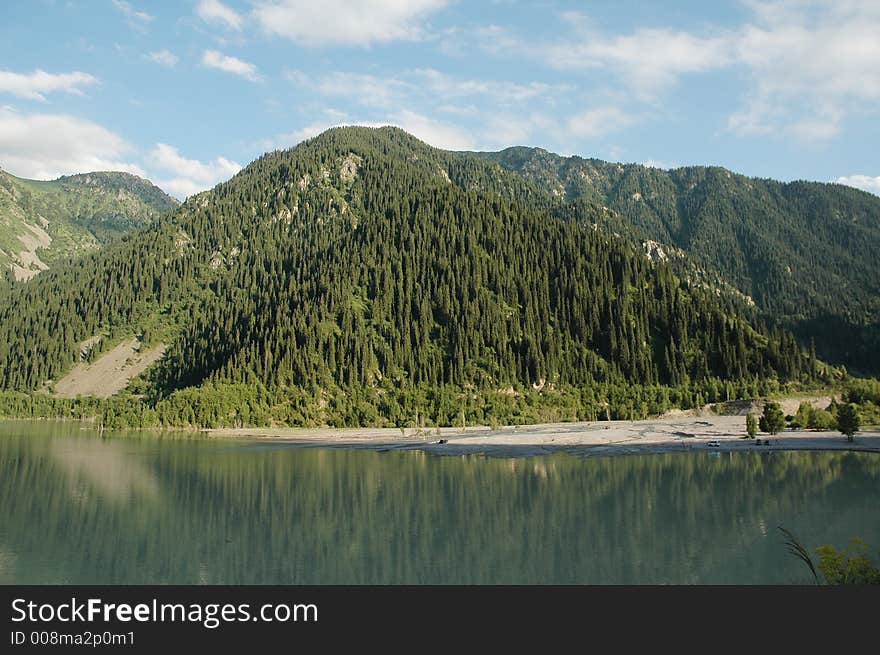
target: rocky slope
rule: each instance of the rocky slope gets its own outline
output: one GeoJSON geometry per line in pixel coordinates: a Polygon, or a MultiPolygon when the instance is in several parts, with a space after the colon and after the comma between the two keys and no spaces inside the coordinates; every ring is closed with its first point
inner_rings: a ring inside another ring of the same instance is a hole
{"type": "Polygon", "coordinates": [[[6,276],[16,281],[25,281],[52,267],[58,262],[68,260],[117,239],[127,232],[151,223],[160,215],[180,204],[148,181],[131,174],[115,172],[98,172],[62,177],[52,181],[37,181],[18,178],[0,169],[0,268],[6,276]]]}

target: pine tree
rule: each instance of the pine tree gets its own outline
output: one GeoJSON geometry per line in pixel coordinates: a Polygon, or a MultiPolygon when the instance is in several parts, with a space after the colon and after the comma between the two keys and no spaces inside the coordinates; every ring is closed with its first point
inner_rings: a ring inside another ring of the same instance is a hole
{"type": "Polygon", "coordinates": [[[783,413],[779,404],[775,402],[767,401],[764,404],[763,412],[759,423],[761,431],[774,435],[782,431],[785,427],[785,419],[783,413]]]}
{"type": "Polygon", "coordinates": [[[841,406],[838,412],[837,422],[839,431],[846,436],[849,442],[853,442],[855,433],[859,431],[860,427],[861,419],[857,406],[853,403],[848,403],[841,406]]]}
{"type": "Polygon", "coordinates": [[[746,417],[746,430],[749,438],[755,438],[758,430],[758,423],[753,413],[749,412],[746,417]]]}

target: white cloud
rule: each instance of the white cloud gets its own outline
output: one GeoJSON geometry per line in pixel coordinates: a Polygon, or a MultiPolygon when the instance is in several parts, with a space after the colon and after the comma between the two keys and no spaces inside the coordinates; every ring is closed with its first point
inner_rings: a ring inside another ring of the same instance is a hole
{"type": "Polygon", "coordinates": [[[661,98],[684,76],[720,72],[740,79],[725,81],[743,88],[741,106],[734,106],[727,120],[727,128],[738,135],[772,135],[807,143],[823,143],[842,133],[850,116],[877,114],[880,104],[880,4],[875,0],[743,0],[749,20],[723,28],[709,26],[688,30],[664,27],[638,28],[623,34],[609,33],[580,11],[559,14],[569,30],[550,41],[536,42],[496,25],[465,31],[456,28],[441,35],[441,47],[455,53],[477,44],[485,51],[500,56],[537,59],[557,70],[585,73],[593,71],[609,73],[617,79],[629,101],[656,108],[661,98]]]}
{"type": "Polygon", "coordinates": [[[196,8],[197,15],[206,22],[220,24],[229,29],[237,31],[241,30],[243,21],[243,16],[218,0],[200,0],[196,8]]]}
{"type": "Polygon", "coordinates": [[[568,135],[578,138],[593,138],[617,131],[636,122],[636,117],[617,107],[610,106],[590,109],[570,117],[566,123],[568,135]]]}
{"type": "Polygon", "coordinates": [[[414,40],[422,37],[424,33],[423,22],[428,15],[442,8],[447,4],[447,0],[324,0],[320,2],[309,0],[264,0],[258,4],[254,14],[261,27],[266,33],[289,39],[299,44],[309,46],[343,45],[348,46],[365,46],[375,42],[387,42],[397,40],[414,40]]]}
{"type": "Polygon", "coordinates": [[[842,2],[818,1],[794,4],[788,0],[752,5],[755,21],[741,28],[735,48],[737,61],[746,66],[752,75],[752,87],[746,109],[731,116],[730,127],[739,134],[783,132],[805,142],[825,141],[839,134],[846,116],[854,112],[877,110],[880,100],[880,6],[876,2],[853,0],[842,2]]]}
{"type": "Polygon", "coordinates": [[[553,133],[556,126],[554,121],[541,113],[535,113],[525,116],[519,116],[511,114],[499,114],[489,117],[485,124],[485,129],[481,129],[481,134],[489,137],[490,141],[482,141],[478,144],[479,148],[494,150],[516,145],[525,145],[530,142],[536,130],[544,134],[553,133]]]}
{"type": "Polygon", "coordinates": [[[4,106],[0,111],[0,166],[16,175],[34,179],[53,179],[61,175],[105,170],[126,171],[141,175],[145,174],[139,166],[122,158],[133,149],[120,136],[92,122],[62,114],[20,114],[4,106]]]}
{"type": "MultiPolygon", "coordinates": [[[[290,147],[332,126],[357,125],[376,127],[387,125],[398,126],[434,146],[452,150],[492,150],[534,141],[535,134],[552,135],[562,142],[570,142],[572,135],[565,122],[553,118],[554,109],[574,88],[568,85],[537,82],[517,82],[461,78],[433,69],[414,69],[390,77],[344,72],[330,72],[312,76],[301,71],[288,71],[284,76],[307,92],[304,97],[344,98],[349,102],[350,114],[329,115],[302,128],[262,142],[263,148],[290,147]]],[[[582,115],[570,121],[578,136],[597,135],[600,123],[605,130],[617,129],[636,120],[621,110],[606,109],[582,115]],[[591,128],[584,123],[590,119],[598,126],[591,128]]]]}
{"type": "Polygon", "coordinates": [[[81,86],[98,84],[98,79],[89,74],[77,71],[69,73],[52,74],[41,70],[37,70],[29,74],[21,74],[0,70],[0,92],[10,93],[21,98],[45,101],[45,94],[57,91],[78,94],[82,94],[81,86]]]}
{"type": "Polygon", "coordinates": [[[438,121],[418,113],[407,110],[403,110],[394,115],[392,123],[429,144],[436,147],[449,150],[474,150],[477,146],[472,135],[461,127],[449,123],[438,121]]]}
{"type": "Polygon", "coordinates": [[[846,185],[860,189],[876,195],[880,196],[880,176],[873,177],[866,175],[852,175],[850,176],[843,176],[836,179],[837,183],[846,185]]]}
{"type": "Polygon", "coordinates": [[[220,157],[208,162],[184,158],[175,146],[159,143],[148,155],[146,159],[148,165],[159,172],[153,180],[160,188],[182,199],[199,192],[213,187],[220,182],[227,180],[241,170],[241,166],[236,162],[220,157]]]}
{"type": "Polygon", "coordinates": [[[179,62],[179,58],[167,49],[161,50],[149,53],[148,58],[154,62],[167,67],[174,67],[179,62]]]}
{"type": "Polygon", "coordinates": [[[525,84],[503,81],[463,79],[453,77],[433,69],[417,69],[415,72],[421,83],[421,87],[429,89],[432,94],[446,98],[478,95],[487,96],[492,100],[502,103],[520,103],[534,99],[540,96],[555,95],[571,91],[572,87],[568,85],[553,85],[534,81],[525,84]]]}
{"type": "Polygon", "coordinates": [[[258,82],[262,79],[258,73],[256,66],[252,64],[231,56],[227,56],[220,52],[215,50],[207,50],[203,52],[202,61],[203,65],[236,75],[253,82],[258,82]]]}
{"type": "Polygon", "coordinates": [[[666,170],[676,169],[681,167],[679,164],[671,162],[656,160],[651,159],[641,162],[640,161],[641,165],[650,168],[654,168],[666,170]]]}
{"type": "Polygon", "coordinates": [[[806,143],[813,143],[826,141],[838,135],[841,129],[841,116],[839,112],[832,112],[834,113],[796,121],[786,126],[784,131],[800,141],[806,143]]]}
{"type": "Polygon", "coordinates": [[[151,22],[154,17],[148,13],[135,9],[130,3],[125,0],[111,0],[111,2],[116,9],[123,13],[128,20],[133,24],[141,23],[142,24],[151,22]]]}
{"type": "MultiPolygon", "coordinates": [[[[637,95],[643,98],[650,98],[671,86],[684,74],[706,72],[727,66],[731,62],[730,35],[725,33],[703,36],[698,36],[687,32],[664,29],[639,29],[628,35],[609,36],[601,33],[584,15],[577,12],[567,12],[562,16],[572,29],[572,35],[561,41],[531,49],[551,67],[568,70],[607,69],[617,73],[637,95]]],[[[508,41],[507,49],[515,47],[508,41]]]]}
{"type": "Polygon", "coordinates": [[[555,42],[536,45],[505,38],[501,52],[532,54],[554,68],[577,71],[609,70],[618,76],[638,100],[653,102],[685,75],[715,71],[744,72],[747,87],[742,106],[728,116],[728,129],[740,135],[779,135],[807,143],[821,143],[839,135],[849,115],[877,111],[880,102],[880,7],[876,0],[773,0],[769,2],[745,1],[751,20],[727,30],[708,28],[691,31],[645,28],[621,35],[604,34],[583,13],[571,12],[563,14],[571,33],[555,42]]]}
{"type": "Polygon", "coordinates": [[[501,54],[522,49],[524,45],[519,38],[507,28],[493,24],[485,27],[481,27],[469,32],[456,28],[451,28],[442,36],[441,47],[442,51],[449,56],[460,56],[469,38],[475,38],[483,50],[493,54],[501,54]]]}
{"type": "Polygon", "coordinates": [[[313,78],[299,71],[288,71],[284,76],[299,86],[325,96],[350,98],[362,105],[373,107],[388,107],[400,102],[408,94],[416,90],[413,85],[395,78],[381,78],[373,75],[345,72],[330,72],[313,78]]]}
{"type": "Polygon", "coordinates": [[[405,100],[420,96],[432,101],[438,97],[449,99],[482,96],[493,102],[504,105],[532,101],[541,96],[555,98],[572,90],[571,85],[549,84],[538,82],[518,83],[503,81],[468,79],[458,78],[433,69],[418,69],[395,77],[382,77],[366,74],[335,71],[312,77],[300,71],[287,71],[286,78],[300,86],[323,95],[350,98],[365,106],[387,107],[400,104],[405,100]]]}

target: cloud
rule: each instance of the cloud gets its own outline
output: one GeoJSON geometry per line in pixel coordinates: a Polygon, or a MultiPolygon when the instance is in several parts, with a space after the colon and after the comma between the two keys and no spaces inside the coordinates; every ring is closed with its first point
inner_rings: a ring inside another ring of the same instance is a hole
{"type": "Polygon", "coordinates": [[[457,27],[439,34],[440,46],[446,52],[459,54],[476,44],[485,51],[498,56],[539,60],[553,69],[575,73],[609,72],[621,87],[610,89],[614,94],[656,109],[663,97],[685,76],[723,72],[743,90],[738,108],[735,104],[727,117],[727,129],[740,136],[770,135],[810,144],[822,144],[842,133],[849,117],[876,114],[880,105],[880,4],[876,0],[743,0],[747,20],[723,28],[709,25],[687,30],[662,27],[639,28],[618,35],[604,30],[585,13],[570,11],[559,14],[567,29],[558,37],[542,41],[526,38],[498,25],[466,30],[457,27]]]}
{"type": "Polygon", "coordinates": [[[287,71],[285,77],[308,92],[307,96],[338,97],[351,101],[350,106],[360,107],[363,111],[352,110],[355,116],[344,114],[313,121],[307,126],[263,142],[264,147],[289,147],[332,126],[351,124],[371,126],[394,125],[402,128],[434,146],[452,150],[496,149],[530,142],[536,133],[551,135],[561,143],[570,143],[573,138],[593,138],[638,122],[637,115],[615,106],[596,107],[567,118],[554,118],[555,109],[574,90],[571,85],[536,82],[517,82],[460,78],[432,69],[426,68],[402,72],[390,78],[358,73],[330,72],[312,76],[300,71],[287,71]],[[438,104],[438,97],[447,102],[438,104]]]}
{"type": "MultiPolygon", "coordinates": [[[[553,68],[567,70],[605,69],[614,72],[642,99],[649,99],[671,87],[684,74],[705,72],[722,68],[730,64],[732,59],[730,34],[722,33],[699,36],[687,32],[667,29],[639,29],[630,34],[610,36],[602,33],[586,16],[578,12],[566,12],[561,16],[571,29],[571,34],[560,41],[536,46],[525,46],[525,51],[533,53],[553,68]]],[[[504,50],[523,50],[523,46],[508,38],[504,50]]]]}
{"type": "Polygon", "coordinates": [[[104,170],[125,171],[143,175],[143,170],[137,165],[122,158],[133,149],[120,136],[92,122],[62,114],[19,114],[7,107],[0,107],[0,166],[16,175],[34,179],[53,179],[61,175],[104,170]]]}
{"type": "Polygon", "coordinates": [[[167,49],[161,50],[149,53],[148,58],[154,62],[167,67],[174,67],[179,62],[179,58],[167,49]]]}
{"type": "Polygon", "coordinates": [[[650,168],[655,168],[659,169],[668,170],[676,169],[682,167],[678,163],[656,160],[651,159],[641,162],[640,161],[641,165],[650,168]]]}
{"type": "Polygon", "coordinates": [[[147,156],[146,161],[150,168],[159,171],[154,180],[159,187],[181,199],[213,187],[220,182],[227,180],[241,170],[241,166],[236,162],[220,157],[208,162],[184,158],[175,146],[159,143],[147,156]]]}
{"type": "Polygon", "coordinates": [[[472,150],[476,148],[473,136],[462,128],[456,125],[436,120],[415,112],[407,110],[403,110],[394,115],[392,119],[394,124],[429,144],[436,147],[449,150],[472,150]]]}
{"type": "Polygon", "coordinates": [[[615,106],[609,106],[590,109],[570,117],[566,123],[567,132],[571,136],[578,138],[594,138],[612,132],[617,131],[636,122],[635,116],[615,106]]]}
{"type": "Polygon", "coordinates": [[[312,92],[326,96],[350,98],[362,105],[374,107],[388,107],[400,102],[407,95],[417,90],[413,85],[396,78],[381,78],[373,75],[345,72],[329,72],[316,77],[312,77],[299,71],[288,71],[285,75],[286,79],[312,92]]]}
{"type": "Polygon", "coordinates": [[[783,130],[799,141],[806,143],[815,143],[829,140],[838,135],[841,130],[841,116],[839,112],[834,113],[807,119],[799,120],[788,125],[783,130]]]}
{"type": "Polygon", "coordinates": [[[533,135],[537,131],[544,135],[555,134],[558,126],[557,122],[548,116],[539,112],[534,112],[527,115],[506,114],[494,114],[484,120],[484,127],[480,131],[484,138],[478,144],[478,149],[496,150],[515,145],[525,145],[531,141],[533,135]]]}
{"type": "Polygon", "coordinates": [[[730,128],[739,134],[785,133],[805,142],[824,142],[839,133],[848,114],[877,110],[880,100],[880,6],[876,2],[853,0],[846,2],[817,1],[795,4],[787,0],[761,4],[753,3],[754,21],[741,28],[735,47],[737,61],[746,66],[752,77],[746,108],[731,116],[730,128]]]}
{"type": "Polygon", "coordinates": [[[143,24],[151,22],[154,18],[153,16],[145,12],[137,10],[128,2],[125,0],[111,0],[111,2],[116,9],[123,13],[132,25],[143,24]]]}
{"type": "Polygon", "coordinates": [[[727,128],[739,135],[777,135],[808,143],[822,143],[839,135],[849,115],[876,112],[880,104],[880,5],[872,0],[775,0],[768,2],[746,1],[751,19],[728,30],[705,28],[694,32],[666,29],[639,29],[624,35],[604,35],[584,14],[573,12],[562,14],[571,34],[550,44],[507,43],[504,52],[529,52],[554,68],[575,71],[608,70],[616,74],[640,101],[654,101],[685,75],[724,70],[732,74],[743,72],[747,87],[741,107],[728,115],[727,128]]]}
{"type": "Polygon", "coordinates": [[[550,94],[557,95],[573,90],[570,85],[553,85],[540,82],[518,83],[503,81],[461,79],[453,77],[433,69],[417,69],[415,72],[420,82],[420,87],[428,89],[432,94],[446,98],[473,96],[486,96],[499,103],[520,103],[550,94]]]}
{"type": "Polygon", "coordinates": [[[200,0],[196,8],[197,15],[205,21],[211,23],[219,24],[229,29],[237,31],[241,30],[243,22],[243,16],[218,0],[200,0]]]}
{"type": "Polygon", "coordinates": [[[258,73],[256,66],[252,64],[231,56],[227,56],[216,50],[207,50],[203,52],[202,61],[203,65],[236,75],[253,82],[258,82],[262,79],[258,73]]]}
{"type": "Polygon", "coordinates": [[[325,96],[352,98],[362,105],[384,107],[398,105],[404,100],[419,97],[433,103],[438,96],[447,99],[481,96],[502,105],[531,102],[541,96],[556,97],[573,89],[570,85],[555,85],[538,82],[520,83],[500,81],[457,78],[433,69],[418,69],[395,77],[379,77],[373,75],[338,71],[326,73],[313,77],[299,71],[288,71],[284,77],[300,86],[325,96]]]}
{"type": "Polygon", "coordinates": [[[424,36],[423,20],[429,15],[446,6],[448,0],[324,0],[320,3],[309,0],[263,0],[254,11],[254,16],[265,33],[289,39],[301,45],[316,47],[329,45],[360,46],[398,40],[414,40],[424,36]]]}
{"type": "Polygon", "coordinates": [[[485,51],[496,55],[514,52],[518,51],[522,53],[524,47],[528,48],[531,55],[531,48],[518,37],[510,29],[495,24],[491,24],[487,26],[468,29],[457,27],[446,28],[440,35],[440,48],[443,53],[451,57],[462,57],[463,53],[475,39],[480,48],[485,51]]]}
{"type": "Polygon", "coordinates": [[[0,92],[10,93],[18,97],[27,99],[45,101],[45,94],[58,91],[82,95],[81,86],[98,84],[98,79],[89,74],[77,71],[69,73],[53,74],[41,70],[37,70],[29,74],[22,74],[5,71],[0,71],[0,92]]]}
{"type": "Polygon", "coordinates": [[[873,177],[866,175],[852,175],[850,176],[843,176],[836,179],[837,183],[842,184],[860,189],[876,195],[880,196],[880,176],[873,177]]]}

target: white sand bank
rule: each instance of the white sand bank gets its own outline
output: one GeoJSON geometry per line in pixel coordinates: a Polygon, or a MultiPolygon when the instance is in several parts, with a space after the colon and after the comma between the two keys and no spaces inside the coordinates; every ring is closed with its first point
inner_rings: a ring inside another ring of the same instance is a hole
{"type": "Polygon", "coordinates": [[[880,430],[866,430],[859,433],[852,444],[838,432],[789,431],[776,435],[759,434],[760,440],[769,439],[771,445],[757,445],[755,440],[745,439],[745,419],[741,416],[702,416],[634,421],[608,421],[532,425],[528,426],[406,429],[309,429],[275,428],[206,430],[210,436],[264,439],[282,443],[319,445],[331,447],[362,447],[378,449],[423,449],[434,453],[461,454],[478,452],[502,456],[528,456],[561,451],[589,455],[708,451],[839,450],[854,450],[880,453],[880,430]],[[719,441],[720,447],[709,446],[708,441],[719,441]]]}

